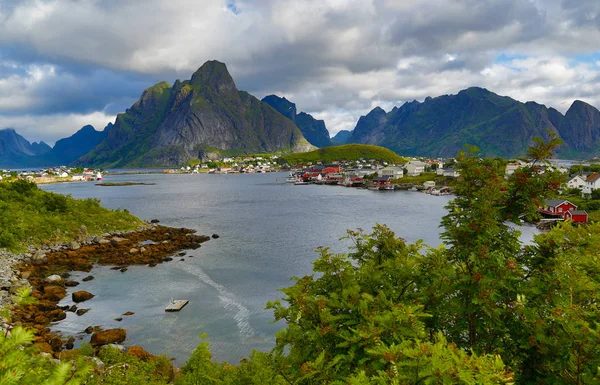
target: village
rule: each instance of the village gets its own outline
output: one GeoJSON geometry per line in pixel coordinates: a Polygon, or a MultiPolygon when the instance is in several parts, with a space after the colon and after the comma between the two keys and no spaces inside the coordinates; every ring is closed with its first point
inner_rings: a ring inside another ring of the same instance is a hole
{"type": "Polygon", "coordinates": [[[0,181],[8,181],[20,179],[24,179],[39,184],[44,184],[66,182],[75,182],[98,181],[102,181],[102,174],[100,170],[76,168],[72,168],[65,166],[58,166],[60,167],[47,168],[34,171],[17,171],[5,169],[0,171],[0,181]]]}

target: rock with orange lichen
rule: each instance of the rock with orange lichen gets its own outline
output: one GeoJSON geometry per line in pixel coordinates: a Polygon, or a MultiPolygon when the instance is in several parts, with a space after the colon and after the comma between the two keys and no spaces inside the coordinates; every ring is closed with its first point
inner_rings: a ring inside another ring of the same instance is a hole
{"type": "Polygon", "coordinates": [[[138,346],[132,346],[128,348],[127,353],[127,354],[138,358],[142,360],[147,361],[155,358],[156,356],[153,355],[144,350],[142,347],[138,346]]]}
{"type": "Polygon", "coordinates": [[[64,298],[66,295],[66,291],[65,287],[52,285],[53,286],[46,286],[44,287],[43,298],[47,300],[57,302],[64,298]]]}
{"type": "Polygon", "coordinates": [[[86,291],[78,291],[72,293],[72,300],[77,303],[81,302],[86,301],[94,297],[94,294],[90,293],[86,291]]]}
{"type": "Polygon", "coordinates": [[[126,333],[125,329],[120,328],[116,329],[110,329],[102,331],[96,332],[92,335],[91,340],[91,344],[94,346],[98,346],[110,344],[123,342],[126,338],[126,333]]]}

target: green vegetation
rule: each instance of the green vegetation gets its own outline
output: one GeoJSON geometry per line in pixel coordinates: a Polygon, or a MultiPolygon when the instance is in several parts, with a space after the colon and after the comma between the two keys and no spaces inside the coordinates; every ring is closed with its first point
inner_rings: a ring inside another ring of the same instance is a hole
{"type": "Polygon", "coordinates": [[[97,234],[108,231],[134,229],[140,225],[141,221],[124,210],[111,211],[100,206],[99,200],[95,199],[79,200],[66,196],[41,190],[33,183],[22,180],[11,182],[0,182],[0,243],[0,247],[15,251],[23,250],[26,245],[35,245],[44,242],[61,242],[71,240],[78,234],[78,230],[81,225],[85,225],[90,233],[97,234]]]}
{"type": "Polygon", "coordinates": [[[411,183],[409,184],[421,185],[427,181],[432,181],[436,182],[436,185],[447,185],[451,183],[455,178],[450,178],[438,175],[432,172],[430,173],[423,173],[418,176],[405,176],[401,178],[395,179],[392,180],[392,183],[396,184],[411,183]]]}
{"type": "Polygon", "coordinates": [[[374,159],[381,162],[386,162],[396,164],[402,164],[408,161],[392,151],[382,147],[370,145],[356,144],[349,144],[349,145],[326,147],[311,152],[286,155],[280,158],[279,163],[286,163],[293,165],[305,164],[309,162],[320,162],[329,163],[333,161],[352,161],[362,159],[374,159]]]}

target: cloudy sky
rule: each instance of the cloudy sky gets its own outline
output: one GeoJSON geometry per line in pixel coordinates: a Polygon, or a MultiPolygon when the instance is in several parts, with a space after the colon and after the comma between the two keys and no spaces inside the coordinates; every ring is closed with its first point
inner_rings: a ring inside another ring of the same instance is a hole
{"type": "Polygon", "coordinates": [[[30,141],[44,140],[51,144],[90,123],[100,130],[134,102],[145,88],[161,80],[189,79],[192,73],[207,60],[216,59],[226,63],[238,87],[260,98],[272,93],[288,97],[301,109],[325,121],[332,135],[342,129],[352,129],[359,117],[378,105],[388,110],[410,100],[453,93],[470,86],[481,86],[522,101],[534,100],[565,112],[576,98],[600,107],[600,0],[54,0],[0,0],[0,128],[13,127],[30,141]]]}

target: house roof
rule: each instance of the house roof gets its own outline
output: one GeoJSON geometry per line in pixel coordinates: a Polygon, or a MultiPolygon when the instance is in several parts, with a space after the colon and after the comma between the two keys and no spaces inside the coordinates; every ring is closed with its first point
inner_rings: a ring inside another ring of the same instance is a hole
{"type": "Polygon", "coordinates": [[[584,210],[570,210],[570,213],[573,215],[586,215],[587,217],[588,213],[584,210]]]}
{"type": "Polygon", "coordinates": [[[600,178],[600,173],[595,172],[595,173],[589,175],[586,181],[586,182],[591,183],[589,182],[594,182],[600,178]]]}
{"type": "Polygon", "coordinates": [[[556,199],[548,199],[544,201],[547,206],[552,207],[556,207],[565,202],[569,203],[573,204],[572,203],[566,200],[556,199]]]}

